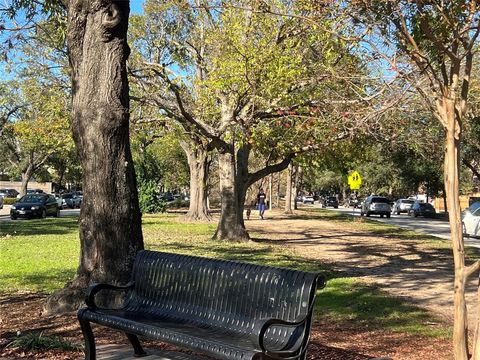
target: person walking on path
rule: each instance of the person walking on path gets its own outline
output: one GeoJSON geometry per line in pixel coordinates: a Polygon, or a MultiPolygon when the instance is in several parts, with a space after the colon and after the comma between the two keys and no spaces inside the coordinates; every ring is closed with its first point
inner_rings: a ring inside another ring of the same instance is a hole
{"type": "Polygon", "coordinates": [[[260,189],[258,194],[257,197],[257,204],[259,212],[261,219],[264,219],[264,214],[266,206],[266,195],[263,189],[260,189]]]}

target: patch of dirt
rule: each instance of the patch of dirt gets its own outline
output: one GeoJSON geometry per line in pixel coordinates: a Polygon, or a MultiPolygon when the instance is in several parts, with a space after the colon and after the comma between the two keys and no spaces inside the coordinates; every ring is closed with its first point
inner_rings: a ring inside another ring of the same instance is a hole
{"type": "MultiPolygon", "coordinates": [[[[276,244],[290,247],[303,257],[316,260],[329,265],[335,270],[347,277],[357,277],[368,283],[372,283],[393,295],[407,300],[436,314],[436,316],[449,322],[453,322],[453,259],[451,250],[447,247],[436,247],[421,240],[417,240],[392,233],[381,235],[370,232],[361,224],[362,218],[350,223],[312,219],[312,214],[301,211],[292,217],[275,211],[267,213],[267,220],[251,220],[246,222],[248,230],[256,236],[253,241],[276,244]]],[[[477,284],[474,276],[469,283],[467,301],[474,304],[477,284]]],[[[475,319],[474,306],[469,306],[472,313],[468,318],[475,319]]]]}
{"type": "MultiPolygon", "coordinates": [[[[398,333],[371,331],[365,328],[338,326],[329,322],[318,322],[313,325],[312,334],[307,357],[310,360],[365,360],[377,357],[390,357],[396,360],[423,360],[427,359],[446,360],[451,358],[448,341],[433,341],[427,338],[408,336],[398,333]]],[[[0,296],[0,359],[6,360],[21,359],[34,359],[75,360],[83,358],[83,354],[79,352],[63,351],[50,351],[24,352],[6,345],[16,338],[18,332],[25,333],[33,331],[38,332],[43,331],[44,335],[61,337],[65,340],[77,344],[82,343],[83,339],[76,317],[73,313],[56,316],[46,316],[41,312],[46,299],[46,295],[36,294],[18,294],[9,296],[0,296]]],[[[128,344],[123,334],[104,327],[93,326],[97,344],[128,344]]],[[[144,341],[145,348],[154,347],[158,349],[181,351],[172,346],[152,341],[144,341]]]]}

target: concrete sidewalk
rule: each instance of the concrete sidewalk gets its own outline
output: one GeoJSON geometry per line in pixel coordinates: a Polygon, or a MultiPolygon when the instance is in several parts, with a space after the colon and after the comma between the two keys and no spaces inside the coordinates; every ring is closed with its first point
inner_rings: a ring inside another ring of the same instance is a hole
{"type": "MultiPolygon", "coordinates": [[[[132,348],[126,345],[108,344],[110,345],[101,345],[97,347],[97,359],[102,360],[120,360],[139,359],[134,357],[132,348]]],[[[156,350],[144,348],[148,355],[141,358],[147,360],[205,360],[205,357],[194,357],[190,355],[178,352],[167,351],[161,350],[156,350]]]]}
{"type": "Polygon", "coordinates": [[[9,216],[10,212],[10,207],[12,206],[8,205],[4,205],[2,210],[1,208],[0,211],[0,217],[3,216],[9,216]]]}

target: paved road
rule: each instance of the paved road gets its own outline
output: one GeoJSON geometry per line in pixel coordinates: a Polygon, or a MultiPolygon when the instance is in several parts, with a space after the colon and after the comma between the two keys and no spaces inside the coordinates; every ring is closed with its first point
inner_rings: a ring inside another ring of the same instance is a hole
{"type": "MultiPolygon", "coordinates": [[[[5,205],[2,210],[1,208],[0,211],[0,221],[6,221],[6,220],[10,221],[9,212],[10,214],[10,205],[5,205]]],[[[60,217],[71,216],[78,216],[80,212],[80,209],[64,209],[60,211],[60,217]]]]}
{"type": "MultiPolygon", "coordinates": [[[[443,217],[434,219],[419,217],[416,218],[410,217],[405,214],[398,215],[392,214],[390,218],[381,218],[377,215],[371,215],[369,219],[376,221],[393,224],[397,226],[430,235],[444,239],[450,240],[450,227],[447,218],[443,217]]],[[[338,211],[338,212],[351,214],[355,216],[360,216],[360,209],[356,209],[352,212],[352,208],[345,208],[341,207],[337,209],[327,208],[327,210],[338,211]]],[[[471,246],[480,248],[480,239],[469,238],[465,238],[465,243],[471,246]]],[[[320,206],[315,203],[315,207],[320,206]]]]}
{"type": "MultiPolygon", "coordinates": [[[[422,232],[427,234],[446,239],[450,239],[450,227],[447,219],[441,218],[437,218],[435,219],[419,217],[416,218],[410,217],[405,214],[398,215],[392,214],[390,218],[381,218],[377,215],[371,215],[369,219],[386,223],[390,223],[400,227],[422,232]]],[[[326,209],[351,214],[355,216],[360,216],[360,209],[355,209],[354,213],[351,208],[345,208],[341,207],[337,209],[329,208],[326,209]]]]}

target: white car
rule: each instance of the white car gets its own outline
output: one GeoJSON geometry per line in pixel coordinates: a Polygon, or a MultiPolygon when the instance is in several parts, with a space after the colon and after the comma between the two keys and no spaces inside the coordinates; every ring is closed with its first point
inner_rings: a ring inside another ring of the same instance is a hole
{"type": "Polygon", "coordinates": [[[314,204],[314,197],[310,195],[303,195],[301,199],[302,199],[303,204],[309,203],[314,204]]]}
{"type": "Polygon", "coordinates": [[[480,236],[480,202],[474,202],[469,208],[464,211],[462,215],[463,233],[468,236],[473,236],[475,237],[480,236]]]}

